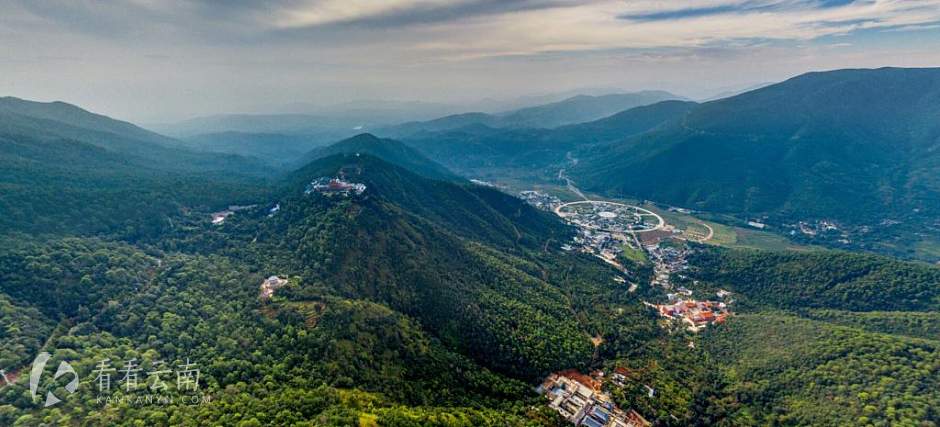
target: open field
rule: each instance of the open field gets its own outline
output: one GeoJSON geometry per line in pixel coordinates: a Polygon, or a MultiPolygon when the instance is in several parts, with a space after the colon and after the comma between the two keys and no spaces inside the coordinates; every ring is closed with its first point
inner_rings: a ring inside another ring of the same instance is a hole
{"type": "Polygon", "coordinates": [[[623,256],[628,259],[636,263],[645,264],[648,260],[646,253],[641,249],[635,248],[629,245],[624,244],[623,247],[623,256]]]}
{"type": "Polygon", "coordinates": [[[683,231],[690,230],[692,235],[699,236],[707,233],[706,225],[712,229],[713,233],[712,238],[704,243],[734,248],[746,248],[770,250],[801,250],[812,249],[811,247],[797,244],[782,236],[771,232],[728,225],[698,218],[694,215],[671,211],[659,208],[648,203],[644,207],[658,213],[664,217],[667,223],[675,226],[683,231]]]}

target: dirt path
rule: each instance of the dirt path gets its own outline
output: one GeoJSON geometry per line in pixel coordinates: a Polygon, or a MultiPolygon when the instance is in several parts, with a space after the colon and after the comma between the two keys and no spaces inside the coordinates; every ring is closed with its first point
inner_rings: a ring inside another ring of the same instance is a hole
{"type": "Polygon", "coordinates": [[[714,235],[714,231],[712,227],[704,223],[700,224],[702,225],[708,229],[708,232],[706,236],[701,240],[702,242],[710,240],[714,235]]]}

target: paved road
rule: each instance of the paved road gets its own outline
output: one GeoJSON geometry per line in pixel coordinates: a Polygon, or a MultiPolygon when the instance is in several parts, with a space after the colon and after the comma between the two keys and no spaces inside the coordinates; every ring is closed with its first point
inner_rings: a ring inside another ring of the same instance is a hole
{"type": "MultiPolygon", "coordinates": [[[[666,224],[664,218],[652,211],[638,206],[624,204],[622,203],[603,200],[587,200],[564,203],[556,207],[553,211],[559,216],[565,216],[561,214],[561,210],[567,206],[587,203],[596,204],[608,204],[635,209],[637,212],[634,214],[641,216],[653,216],[658,221],[655,227],[649,229],[639,230],[630,230],[629,233],[641,233],[654,231],[662,229],[666,224]]],[[[615,232],[619,232],[619,230],[609,230],[599,229],[602,231],[615,232]]]]}
{"type": "Polygon", "coordinates": [[[576,194],[584,200],[589,200],[574,184],[572,180],[565,175],[565,169],[560,169],[559,171],[558,178],[566,181],[567,187],[568,189],[576,194]]]}

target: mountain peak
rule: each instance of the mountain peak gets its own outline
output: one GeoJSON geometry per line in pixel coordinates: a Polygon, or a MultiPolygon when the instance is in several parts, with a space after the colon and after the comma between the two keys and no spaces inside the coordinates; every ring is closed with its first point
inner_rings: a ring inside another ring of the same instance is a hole
{"type": "Polygon", "coordinates": [[[427,158],[412,148],[396,140],[379,138],[369,133],[363,133],[335,143],[329,146],[315,149],[302,158],[304,164],[337,154],[354,155],[365,154],[370,155],[428,178],[451,181],[458,180],[457,176],[439,164],[427,158]]]}
{"type": "Polygon", "coordinates": [[[381,143],[384,141],[376,136],[370,133],[362,133],[341,141],[335,144],[354,143],[369,143],[373,144],[377,143],[381,143]]]}

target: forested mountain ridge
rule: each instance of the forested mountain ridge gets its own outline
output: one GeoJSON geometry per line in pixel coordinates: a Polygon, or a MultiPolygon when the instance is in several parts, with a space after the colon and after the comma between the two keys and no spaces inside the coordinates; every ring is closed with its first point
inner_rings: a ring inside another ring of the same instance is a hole
{"type": "Polygon", "coordinates": [[[628,109],[594,121],[569,125],[557,128],[550,138],[554,140],[578,140],[580,144],[617,141],[627,137],[655,129],[681,117],[686,113],[693,110],[698,104],[694,102],[675,100],[669,100],[628,109]]]}
{"type": "Polygon", "coordinates": [[[569,297],[560,288],[562,284],[543,277],[561,242],[571,238],[571,230],[549,214],[538,211],[519,200],[487,187],[428,179],[371,156],[339,154],[315,161],[285,179],[282,192],[265,206],[276,203],[279,210],[269,213],[264,207],[237,214],[218,227],[179,243],[186,252],[206,247],[266,270],[301,278],[305,286],[297,295],[334,294],[347,298],[372,300],[413,317],[443,342],[495,370],[528,379],[565,366],[581,366],[590,361],[592,350],[588,329],[576,321],[554,319],[551,314],[573,311],[569,297]],[[309,191],[308,183],[319,178],[338,176],[350,183],[366,185],[363,193],[343,195],[309,191]]]}
{"type": "MultiPolygon", "coordinates": [[[[497,419],[526,425],[522,412],[505,403],[531,398],[524,384],[492,373],[448,349],[427,334],[413,320],[377,304],[320,294],[265,302],[258,299],[258,286],[264,275],[226,257],[162,253],[145,254],[130,246],[85,239],[66,239],[59,242],[26,241],[0,249],[0,276],[10,285],[22,288],[9,297],[0,291],[0,317],[5,341],[15,344],[0,350],[0,358],[12,379],[41,349],[54,353],[53,363],[68,361],[84,381],[74,395],[55,390],[67,400],[52,409],[36,408],[25,381],[0,387],[0,424],[22,426],[82,423],[96,425],[251,423],[287,425],[305,421],[323,425],[353,425],[362,417],[386,422],[428,420],[451,413],[464,420],[461,425],[497,425],[497,419]],[[142,369],[155,370],[160,359],[174,365],[186,361],[202,371],[196,394],[179,389],[174,380],[164,392],[142,388],[98,390],[93,369],[104,358],[119,366],[134,358],[142,369]],[[59,290],[72,294],[93,289],[60,309],[52,298],[59,290]],[[134,404],[149,392],[174,398],[162,405],[134,404]],[[184,403],[192,396],[210,398],[201,404],[184,403]],[[100,396],[115,399],[104,406],[95,402],[100,396]],[[50,313],[45,318],[34,306],[50,313]]],[[[55,387],[43,382],[41,393],[55,387]]]]}
{"type": "Polygon", "coordinates": [[[940,395],[934,391],[940,384],[940,376],[936,375],[940,367],[940,341],[868,332],[863,329],[835,325],[780,313],[762,312],[741,314],[729,320],[726,327],[709,330],[703,339],[705,349],[728,378],[731,391],[746,403],[746,410],[752,417],[749,425],[771,425],[778,424],[808,426],[878,425],[935,425],[940,419],[936,409],[940,402],[940,395]]]}
{"type": "Polygon", "coordinates": [[[127,122],[113,119],[103,115],[93,113],[74,105],[59,101],[53,102],[36,102],[13,97],[1,97],[0,102],[0,123],[5,132],[10,132],[14,129],[23,129],[28,125],[31,132],[46,131],[59,137],[66,138],[73,136],[67,133],[82,130],[118,135],[125,138],[171,145],[176,142],[172,139],[146,130],[127,122]],[[57,129],[47,126],[54,122],[63,128],[57,129]]]}
{"type": "Polygon", "coordinates": [[[599,319],[617,315],[615,308],[631,301],[626,295],[586,278],[594,276],[609,282],[613,269],[589,258],[563,254],[556,248],[571,232],[555,218],[491,188],[426,179],[370,155],[334,155],[311,163],[286,180],[273,200],[280,208],[269,213],[268,204],[236,213],[219,226],[197,221],[149,246],[146,254],[134,246],[87,239],[37,240],[14,237],[0,253],[0,276],[4,283],[0,307],[11,307],[0,319],[17,344],[15,353],[0,353],[0,359],[20,367],[42,347],[54,352],[57,360],[68,360],[83,378],[93,377],[94,365],[107,356],[117,363],[138,356],[149,370],[154,356],[179,363],[188,356],[203,369],[204,389],[213,399],[211,404],[150,407],[120,401],[96,408],[94,385],[89,383],[53,412],[37,410],[20,384],[0,389],[0,421],[25,425],[82,419],[94,424],[255,422],[280,425],[306,421],[321,425],[351,425],[363,418],[389,423],[461,425],[556,425],[556,416],[535,401],[528,383],[555,369],[588,366],[595,351],[590,338],[600,334],[617,343],[619,335],[599,319]],[[312,178],[341,175],[348,181],[367,185],[363,194],[329,195],[304,191],[312,178]],[[290,277],[290,283],[265,299],[259,284],[272,273],[290,277]],[[61,306],[52,296],[93,289],[61,306]],[[308,404],[288,403],[296,397],[308,404]]]}
{"type": "Polygon", "coordinates": [[[0,134],[12,138],[22,137],[27,140],[60,141],[64,143],[75,141],[104,148],[110,152],[126,156],[125,162],[152,169],[180,172],[234,171],[244,174],[264,175],[262,164],[255,160],[234,155],[199,153],[185,148],[183,142],[139,128],[133,124],[90,112],[79,107],[62,102],[43,103],[7,97],[0,99],[0,134]]]}

